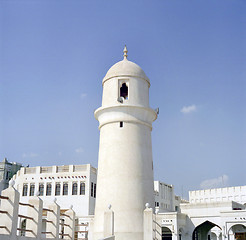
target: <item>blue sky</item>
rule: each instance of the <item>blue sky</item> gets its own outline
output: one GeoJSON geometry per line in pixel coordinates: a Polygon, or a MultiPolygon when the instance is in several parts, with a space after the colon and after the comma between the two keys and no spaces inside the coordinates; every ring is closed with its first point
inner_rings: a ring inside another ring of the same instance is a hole
{"type": "Polygon", "coordinates": [[[152,137],[155,179],[174,185],[177,194],[187,196],[186,191],[212,187],[245,185],[246,137],[246,2],[242,0],[208,0],[204,1],[186,0],[123,1],[47,0],[38,1],[32,0],[1,0],[0,5],[0,157],[32,166],[43,165],[81,164],[90,163],[97,167],[99,134],[98,124],[93,115],[94,110],[101,105],[102,86],[101,82],[108,69],[123,57],[124,43],[128,48],[128,59],[141,66],[151,81],[150,96],[150,103],[153,108],[160,107],[159,117],[153,125],[152,137]]]}

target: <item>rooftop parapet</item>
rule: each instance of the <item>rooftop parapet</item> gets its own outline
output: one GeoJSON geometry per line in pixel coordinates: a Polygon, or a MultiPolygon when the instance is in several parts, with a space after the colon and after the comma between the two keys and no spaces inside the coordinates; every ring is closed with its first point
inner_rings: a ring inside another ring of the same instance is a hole
{"type": "Polygon", "coordinates": [[[92,172],[96,174],[97,173],[97,169],[93,167],[89,164],[85,164],[87,165],[69,165],[55,166],[51,166],[33,167],[27,167],[23,168],[24,174],[38,174],[57,173],[66,173],[79,172],[86,171],[90,169],[91,169],[92,172]]]}

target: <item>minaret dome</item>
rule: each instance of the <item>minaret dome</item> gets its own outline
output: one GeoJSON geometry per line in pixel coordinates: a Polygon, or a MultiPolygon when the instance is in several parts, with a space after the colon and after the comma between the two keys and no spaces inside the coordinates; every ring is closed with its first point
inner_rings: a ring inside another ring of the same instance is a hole
{"type": "Polygon", "coordinates": [[[146,75],[145,73],[140,66],[133,62],[128,60],[127,57],[127,51],[125,52],[124,50],[124,58],[123,60],[118,62],[111,67],[108,71],[103,79],[103,83],[108,80],[114,77],[126,77],[128,76],[141,78],[149,83],[149,79],[146,75]]]}

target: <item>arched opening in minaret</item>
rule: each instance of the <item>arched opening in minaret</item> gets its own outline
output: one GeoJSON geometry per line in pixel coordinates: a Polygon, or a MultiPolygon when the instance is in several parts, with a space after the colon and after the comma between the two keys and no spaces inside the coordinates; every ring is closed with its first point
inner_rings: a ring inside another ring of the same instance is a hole
{"type": "Polygon", "coordinates": [[[124,99],[128,99],[128,88],[126,84],[127,83],[123,83],[120,89],[120,97],[123,97],[124,99]]]}

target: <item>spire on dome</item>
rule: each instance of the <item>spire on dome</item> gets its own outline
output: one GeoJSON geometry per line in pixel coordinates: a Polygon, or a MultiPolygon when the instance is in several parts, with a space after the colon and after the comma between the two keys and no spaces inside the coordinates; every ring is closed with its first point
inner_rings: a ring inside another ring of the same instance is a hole
{"type": "Polygon", "coordinates": [[[124,51],[123,50],[124,54],[123,57],[124,55],[124,60],[127,59],[128,54],[127,56],[128,51],[126,46],[125,44],[124,51]]]}

